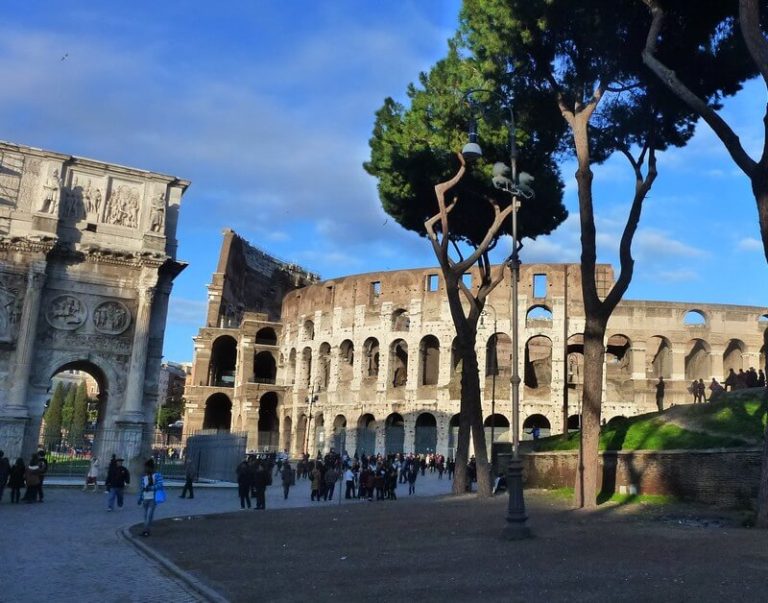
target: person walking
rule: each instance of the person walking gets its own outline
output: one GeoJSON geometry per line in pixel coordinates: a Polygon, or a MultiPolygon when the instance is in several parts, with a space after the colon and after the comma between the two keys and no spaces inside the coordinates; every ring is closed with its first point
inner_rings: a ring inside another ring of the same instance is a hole
{"type": "Polygon", "coordinates": [[[320,466],[319,461],[312,470],[310,474],[311,486],[311,501],[320,501],[320,496],[322,485],[322,481],[323,473],[320,466]]]}
{"type": "Polygon", "coordinates": [[[266,508],[265,503],[265,493],[271,471],[268,472],[263,463],[258,463],[253,476],[253,487],[255,494],[256,503],[255,510],[263,510],[266,508]]]}
{"type": "Polygon", "coordinates": [[[339,475],[335,467],[331,464],[324,474],[325,490],[324,489],[323,499],[327,501],[329,498],[332,502],[333,500],[335,488],[335,485],[338,479],[339,475]]]}
{"type": "Polygon", "coordinates": [[[414,463],[409,469],[407,474],[408,488],[408,494],[411,495],[415,494],[415,483],[417,479],[418,475],[418,468],[414,463]]]}
{"type": "Polygon", "coordinates": [[[118,508],[122,508],[124,500],[124,489],[126,485],[130,483],[130,474],[127,468],[123,466],[124,459],[120,458],[116,458],[115,463],[111,465],[106,478],[105,487],[108,493],[108,506],[107,511],[113,511],[116,500],[118,508]]]}
{"type": "Polygon", "coordinates": [[[143,506],[144,516],[143,528],[142,536],[147,537],[150,535],[150,530],[157,504],[165,501],[166,497],[164,487],[162,474],[155,472],[155,467],[154,460],[150,458],[144,463],[144,472],[139,485],[139,492],[137,504],[143,506]]]}
{"type": "Polygon", "coordinates": [[[664,410],[665,387],[666,385],[664,381],[663,376],[659,376],[658,381],[655,386],[655,395],[657,408],[660,413],[664,410]]]}
{"type": "Polygon", "coordinates": [[[82,489],[85,493],[89,486],[93,486],[93,492],[98,491],[98,485],[97,481],[99,469],[99,458],[95,456],[91,459],[88,471],[87,471],[85,483],[82,489]]]}
{"type": "Polygon", "coordinates": [[[44,492],[43,488],[44,484],[44,479],[47,472],[48,467],[48,463],[46,459],[45,451],[41,449],[37,452],[39,471],[39,477],[40,481],[39,486],[37,492],[38,502],[43,502],[44,496],[44,492]]]}
{"type": "Polygon", "coordinates": [[[185,483],[179,498],[186,499],[186,494],[189,493],[189,500],[194,498],[193,482],[196,476],[195,466],[191,459],[187,458],[185,462],[185,483]]]}
{"type": "Polygon", "coordinates": [[[284,459],[281,475],[284,496],[284,500],[287,500],[289,492],[291,486],[295,485],[296,473],[291,466],[289,461],[284,459]]]}
{"type": "Polygon", "coordinates": [[[241,510],[245,509],[247,503],[247,509],[251,508],[250,490],[253,482],[253,473],[246,457],[238,466],[236,469],[238,488],[241,510]]]}
{"type": "Polygon", "coordinates": [[[40,486],[40,478],[41,472],[40,467],[38,464],[39,458],[36,452],[31,458],[30,463],[25,470],[24,478],[27,488],[23,499],[25,503],[37,502],[38,498],[40,486]]]}
{"type": "Polygon", "coordinates": [[[355,474],[352,468],[348,467],[344,473],[345,485],[346,483],[345,499],[350,499],[355,498],[355,474]]]}
{"type": "Polygon", "coordinates": [[[8,484],[11,494],[11,503],[19,503],[20,499],[20,490],[25,486],[25,474],[26,468],[22,458],[17,458],[16,463],[11,467],[9,477],[8,484]]]}
{"type": "Polygon", "coordinates": [[[4,456],[4,452],[0,449],[0,501],[2,501],[4,490],[8,482],[11,469],[10,464],[8,458],[4,456]]]}

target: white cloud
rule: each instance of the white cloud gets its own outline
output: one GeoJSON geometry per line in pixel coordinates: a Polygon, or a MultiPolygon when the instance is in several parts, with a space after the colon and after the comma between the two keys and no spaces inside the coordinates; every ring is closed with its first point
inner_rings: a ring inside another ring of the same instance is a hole
{"type": "Polygon", "coordinates": [[[664,282],[672,283],[692,281],[696,281],[700,279],[699,274],[695,271],[688,269],[678,269],[674,270],[666,270],[648,274],[651,278],[655,275],[660,280],[664,282]]]}
{"type": "Polygon", "coordinates": [[[746,237],[738,241],[736,248],[740,251],[755,252],[763,252],[764,249],[762,241],[752,237],[746,237]]]}

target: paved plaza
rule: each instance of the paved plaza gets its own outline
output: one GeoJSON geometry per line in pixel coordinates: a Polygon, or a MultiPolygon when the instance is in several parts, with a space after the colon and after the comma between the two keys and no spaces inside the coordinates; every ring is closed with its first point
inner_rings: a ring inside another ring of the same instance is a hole
{"type": "MultiPolygon", "coordinates": [[[[122,536],[123,529],[142,521],[142,513],[133,494],[126,495],[125,507],[107,513],[105,492],[84,492],[70,481],[52,479],[45,485],[45,503],[11,505],[7,488],[0,506],[0,567],[3,573],[0,601],[29,601],[170,602],[205,601],[205,595],[163,569],[155,557],[149,557],[122,536]]],[[[195,487],[195,499],[178,499],[181,484],[168,484],[168,502],[158,506],[155,519],[233,512],[240,514],[236,487],[232,484],[204,485],[195,487]]],[[[338,492],[333,502],[310,503],[310,489],[308,480],[300,480],[291,490],[288,501],[283,500],[282,487],[274,484],[267,490],[267,511],[305,507],[330,507],[339,505],[338,492]]],[[[417,499],[450,492],[451,481],[428,474],[417,482],[417,499]]],[[[390,504],[342,500],[340,505],[390,504]]],[[[399,486],[400,494],[407,498],[407,486],[399,486]]],[[[142,542],[149,544],[154,536],[142,542]]]]}

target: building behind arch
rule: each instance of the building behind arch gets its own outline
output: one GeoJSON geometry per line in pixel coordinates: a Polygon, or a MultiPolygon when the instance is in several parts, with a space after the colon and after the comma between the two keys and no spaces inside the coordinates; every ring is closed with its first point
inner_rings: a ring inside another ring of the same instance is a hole
{"type": "MultiPolygon", "coordinates": [[[[461,365],[455,350],[455,335],[440,270],[429,268],[352,275],[323,281],[297,266],[272,258],[226,229],[218,267],[210,285],[207,322],[196,337],[193,373],[186,389],[185,436],[209,429],[246,432],[249,450],[288,450],[293,455],[343,448],[352,453],[436,452],[453,455],[458,427],[461,365]]],[[[605,420],[656,411],[656,385],[660,376],[666,381],[664,406],[693,402],[687,388],[693,379],[723,379],[729,368],[765,367],[764,335],[768,326],[768,308],[750,306],[626,300],[619,304],[607,326],[602,416],[605,420]]],[[[536,426],[542,436],[579,428],[583,369],[583,332],[585,323],[579,264],[522,264],[519,289],[520,423],[524,440],[536,426]]],[[[477,348],[483,404],[483,421],[488,441],[509,441],[511,434],[511,285],[509,272],[490,296],[478,328],[477,348]]],[[[598,268],[598,293],[605,295],[614,281],[612,266],[601,264],[598,268]]],[[[464,280],[474,286],[476,275],[472,270],[464,280]]]]}

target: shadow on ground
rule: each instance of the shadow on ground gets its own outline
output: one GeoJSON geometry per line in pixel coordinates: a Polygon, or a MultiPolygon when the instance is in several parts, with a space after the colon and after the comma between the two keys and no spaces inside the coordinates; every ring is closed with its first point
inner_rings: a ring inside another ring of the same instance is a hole
{"type": "Polygon", "coordinates": [[[503,496],[485,502],[472,497],[422,499],[418,501],[386,501],[345,506],[242,512],[158,521],[151,537],[142,541],[232,601],[562,601],[725,600],[764,601],[768,558],[765,533],[738,527],[739,517],[720,514],[711,508],[631,505],[609,509],[604,505],[598,513],[569,510],[566,502],[539,492],[526,493],[533,539],[509,543],[501,539],[507,499],[503,496]],[[705,521],[680,521],[686,517],[704,517],[705,521]]]}

